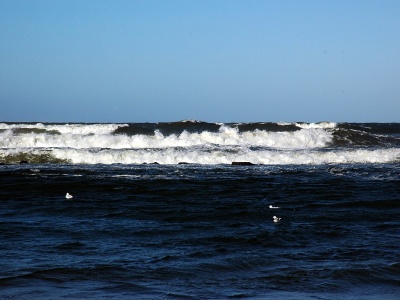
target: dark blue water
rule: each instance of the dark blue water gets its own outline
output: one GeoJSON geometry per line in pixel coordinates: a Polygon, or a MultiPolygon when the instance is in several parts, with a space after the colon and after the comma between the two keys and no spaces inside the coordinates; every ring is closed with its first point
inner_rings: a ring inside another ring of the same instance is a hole
{"type": "Polygon", "coordinates": [[[0,165],[0,298],[9,299],[102,299],[220,299],[235,298],[338,299],[342,298],[365,299],[400,299],[400,166],[396,163],[382,164],[274,165],[233,166],[229,165],[78,165],[48,164],[0,165]],[[278,224],[271,221],[274,214],[282,219],[278,224]],[[67,191],[75,197],[70,200],[64,199],[67,191]],[[270,210],[269,205],[281,207],[270,210]]]}

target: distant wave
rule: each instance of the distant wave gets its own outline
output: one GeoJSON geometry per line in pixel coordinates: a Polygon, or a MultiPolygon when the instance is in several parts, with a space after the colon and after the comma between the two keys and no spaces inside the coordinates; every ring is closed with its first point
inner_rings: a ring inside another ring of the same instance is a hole
{"type": "Polygon", "coordinates": [[[241,131],[238,125],[219,125],[206,123],[201,126],[201,130],[189,126],[199,124],[190,122],[188,127],[184,121],[178,124],[169,123],[162,126],[156,124],[144,131],[146,124],[142,125],[112,124],[84,124],[46,125],[39,123],[35,125],[22,125],[18,124],[0,127],[4,131],[0,134],[4,137],[0,142],[0,148],[58,148],[62,147],[79,149],[88,148],[99,148],[122,149],[183,147],[220,145],[221,146],[255,146],[275,148],[284,148],[297,149],[323,147],[329,145],[333,138],[332,133],[319,129],[312,129],[293,131],[281,131],[283,132],[261,130],[256,128],[252,131],[245,130],[241,131]]]}
{"type": "Polygon", "coordinates": [[[336,128],[337,124],[338,123],[332,122],[321,122],[319,123],[295,123],[295,125],[301,128],[307,128],[305,129],[316,128],[336,128]]]}
{"type": "Polygon", "coordinates": [[[176,164],[180,162],[199,164],[228,164],[234,161],[246,161],[256,164],[318,164],[341,163],[379,163],[398,162],[400,155],[400,125],[396,123],[384,124],[367,124],[326,122],[316,123],[274,123],[270,122],[250,123],[210,123],[193,120],[185,120],[177,122],[151,123],[99,124],[0,123],[0,163],[15,163],[19,161],[60,163],[107,164],[121,163],[126,164],[136,164],[157,162],[163,164],[176,164]]]}
{"type": "Polygon", "coordinates": [[[29,130],[27,129],[37,130],[41,130],[44,132],[57,132],[61,134],[77,134],[81,135],[94,134],[110,134],[118,128],[128,126],[128,124],[93,124],[77,123],[67,124],[33,123],[0,123],[0,130],[13,130],[16,132],[24,133],[23,130],[29,130]]]}

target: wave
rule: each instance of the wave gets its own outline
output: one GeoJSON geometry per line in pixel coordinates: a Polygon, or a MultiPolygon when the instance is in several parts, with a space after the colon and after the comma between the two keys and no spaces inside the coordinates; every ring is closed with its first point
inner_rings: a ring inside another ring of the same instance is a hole
{"type": "Polygon", "coordinates": [[[81,135],[96,134],[110,134],[118,128],[128,126],[128,124],[86,124],[82,123],[68,124],[62,124],[28,123],[0,123],[0,131],[10,131],[16,134],[43,133],[74,134],[81,135]]]}
{"type": "Polygon", "coordinates": [[[153,149],[77,149],[69,148],[45,149],[34,149],[30,148],[19,150],[8,150],[0,149],[0,162],[5,163],[17,163],[21,161],[25,161],[33,163],[62,163],[85,164],[144,164],[148,163],[171,164],[187,163],[196,164],[230,164],[236,161],[245,161],[254,164],[280,165],[321,164],[340,164],[363,163],[391,163],[400,161],[400,149],[386,149],[366,150],[368,149],[332,151],[302,150],[295,151],[291,150],[282,150],[254,149],[231,147],[220,147],[216,148],[208,147],[192,147],[188,148],[176,147],[177,148],[153,149]]]}
{"type": "Polygon", "coordinates": [[[246,161],[256,164],[318,164],[341,163],[381,163],[398,162],[400,155],[400,127],[397,123],[391,124],[339,124],[332,122],[308,123],[273,123],[269,122],[251,123],[210,123],[194,120],[186,120],[178,122],[160,123],[94,124],[0,123],[0,163],[15,163],[21,161],[40,163],[109,164],[119,163],[126,164],[137,164],[157,162],[161,164],[176,164],[182,162],[198,164],[229,164],[235,161],[246,161]]]}
{"type": "Polygon", "coordinates": [[[322,129],[331,128],[335,128],[337,127],[337,123],[333,122],[321,122],[319,123],[295,123],[296,126],[302,128],[308,129],[313,128],[324,128],[322,129]]]}
{"type": "MultiPolygon", "coordinates": [[[[130,129],[130,134],[125,133],[129,129],[128,125],[105,124],[87,125],[46,125],[40,124],[36,127],[23,127],[19,125],[8,128],[1,133],[0,148],[27,148],[48,147],[52,148],[67,147],[78,149],[89,148],[101,148],[120,149],[180,147],[218,145],[222,146],[235,145],[259,146],[264,147],[297,149],[323,147],[330,144],[333,138],[332,134],[321,129],[304,129],[290,132],[286,131],[279,132],[256,129],[252,131],[242,131],[236,126],[229,125],[203,124],[200,130],[195,130],[183,122],[178,125],[167,126],[162,129],[153,124],[135,125],[136,134],[132,134],[133,129],[130,129]],[[212,126],[213,130],[207,130],[212,126]]],[[[189,124],[197,126],[197,122],[189,124]]]]}

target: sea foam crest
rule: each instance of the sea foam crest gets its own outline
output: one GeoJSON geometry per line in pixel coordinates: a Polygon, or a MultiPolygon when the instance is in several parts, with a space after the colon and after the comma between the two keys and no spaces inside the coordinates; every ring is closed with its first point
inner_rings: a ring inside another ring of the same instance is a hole
{"type": "MultiPolygon", "coordinates": [[[[66,160],[76,164],[112,164],[116,163],[129,164],[137,164],[157,162],[161,164],[176,164],[183,162],[198,164],[230,164],[234,161],[248,161],[256,164],[277,165],[292,164],[296,165],[303,164],[309,164],[313,165],[326,164],[371,163],[386,163],[395,161],[399,159],[400,149],[382,149],[374,150],[360,149],[356,151],[343,150],[323,152],[316,150],[283,150],[279,151],[266,149],[252,150],[245,147],[239,147],[198,148],[192,147],[190,148],[143,149],[98,149],[90,151],[86,149],[53,149],[52,155],[61,160],[66,160]]],[[[34,153],[40,153],[40,150],[36,149],[34,153]]]]}
{"type": "Polygon", "coordinates": [[[155,130],[154,135],[131,135],[133,136],[110,134],[116,126],[88,126],[91,128],[85,128],[85,126],[62,126],[58,127],[53,125],[45,127],[49,130],[53,130],[62,131],[62,134],[49,134],[45,132],[20,134],[15,135],[9,130],[0,133],[0,147],[7,148],[74,148],[78,149],[91,148],[100,148],[123,149],[184,147],[201,146],[211,146],[215,145],[226,146],[265,147],[285,149],[298,149],[326,147],[332,140],[332,133],[320,129],[304,129],[292,132],[272,132],[259,130],[240,132],[237,128],[223,125],[220,127],[219,132],[204,131],[199,133],[191,133],[184,131],[180,134],[163,135],[159,130],[155,130]],[[91,134],[94,130],[98,134],[91,134]]]}
{"type": "Polygon", "coordinates": [[[30,129],[40,129],[50,131],[56,131],[62,134],[80,134],[84,135],[89,134],[110,134],[118,128],[128,126],[128,124],[115,124],[111,123],[97,124],[83,124],[79,123],[63,124],[46,124],[40,123],[32,124],[24,123],[14,124],[0,123],[0,130],[4,130],[23,129],[23,128],[30,129]]]}
{"type": "Polygon", "coordinates": [[[335,128],[337,127],[337,123],[333,122],[320,122],[318,123],[294,123],[295,126],[305,129],[313,129],[320,128],[322,129],[335,128]]]}

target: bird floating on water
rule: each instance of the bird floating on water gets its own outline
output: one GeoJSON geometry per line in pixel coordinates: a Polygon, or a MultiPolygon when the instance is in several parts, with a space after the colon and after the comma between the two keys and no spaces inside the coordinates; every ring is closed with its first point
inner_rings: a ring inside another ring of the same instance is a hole
{"type": "Polygon", "coordinates": [[[274,205],[269,205],[269,208],[272,209],[278,209],[281,207],[272,206],[274,205]]]}
{"type": "Polygon", "coordinates": [[[72,195],[67,192],[65,198],[67,199],[71,199],[74,197],[72,195]]]}
{"type": "Polygon", "coordinates": [[[275,216],[273,216],[273,221],[276,223],[280,222],[281,218],[279,218],[275,216]]]}

